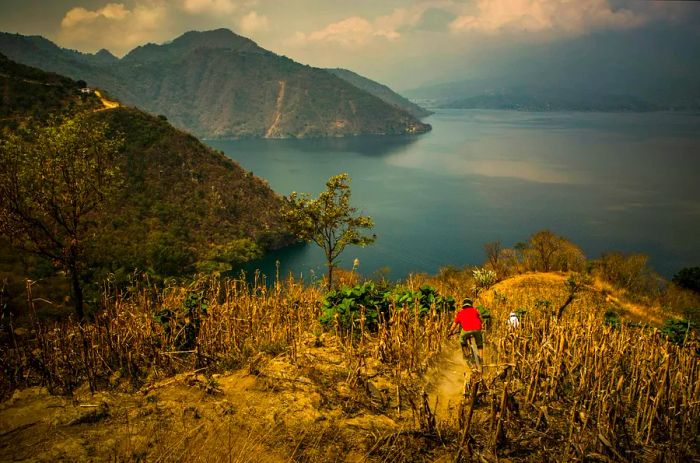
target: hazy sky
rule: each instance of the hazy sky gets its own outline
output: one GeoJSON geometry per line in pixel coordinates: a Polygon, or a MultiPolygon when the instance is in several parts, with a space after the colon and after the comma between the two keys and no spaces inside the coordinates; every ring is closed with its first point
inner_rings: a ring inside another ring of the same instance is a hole
{"type": "MultiPolygon", "coordinates": [[[[507,59],[530,47],[541,47],[568,41],[584,40],[595,33],[658,34],[662,31],[700,31],[700,2],[647,2],[632,0],[264,0],[0,0],[0,31],[44,36],[64,47],[92,53],[104,47],[120,57],[135,46],[149,42],[163,43],[189,30],[205,30],[224,27],[251,38],[264,47],[304,63],[324,67],[346,67],[401,89],[427,83],[454,80],[476,74],[481,65],[495,59],[507,59]]],[[[699,47],[698,43],[688,43],[688,47],[699,47]]]]}

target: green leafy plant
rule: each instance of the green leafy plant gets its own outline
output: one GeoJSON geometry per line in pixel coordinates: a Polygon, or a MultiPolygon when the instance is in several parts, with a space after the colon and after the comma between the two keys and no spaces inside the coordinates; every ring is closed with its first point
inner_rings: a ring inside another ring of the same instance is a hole
{"type": "Polygon", "coordinates": [[[663,335],[667,337],[669,341],[680,345],[684,344],[687,337],[690,331],[691,324],[688,320],[682,319],[666,319],[660,331],[663,335]]]}
{"type": "Polygon", "coordinates": [[[195,346],[201,323],[202,316],[206,316],[209,304],[202,292],[188,292],[180,308],[170,308],[164,307],[159,312],[154,315],[154,319],[161,324],[167,335],[172,336],[172,346],[180,350],[184,350],[191,349],[195,346]]]}
{"type": "Polygon", "coordinates": [[[494,285],[497,281],[497,273],[493,270],[482,268],[478,268],[473,270],[473,274],[475,281],[474,288],[476,292],[487,289],[494,285]]]}
{"type": "Polygon", "coordinates": [[[444,297],[433,287],[426,285],[415,291],[400,285],[392,287],[372,282],[366,282],[352,287],[344,287],[328,292],[324,299],[322,307],[323,313],[320,319],[321,323],[327,326],[337,321],[340,328],[344,333],[359,332],[362,323],[367,331],[373,332],[377,330],[382,319],[388,320],[391,306],[395,306],[399,310],[418,310],[420,316],[428,315],[433,307],[438,311],[444,311],[455,310],[455,300],[450,296],[444,297]]]}
{"type": "Polygon", "coordinates": [[[604,317],[604,322],[605,324],[614,328],[619,328],[621,325],[621,320],[619,314],[615,311],[610,309],[605,312],[604,317]]]}
{"type": "Polygon", "coordinates": [[[491,312],[489,309],[482,305],[478,305],[476,308],[479,312],[481,318],[484,323],[488,324],[490,321],[492,317],[491,312]]]}

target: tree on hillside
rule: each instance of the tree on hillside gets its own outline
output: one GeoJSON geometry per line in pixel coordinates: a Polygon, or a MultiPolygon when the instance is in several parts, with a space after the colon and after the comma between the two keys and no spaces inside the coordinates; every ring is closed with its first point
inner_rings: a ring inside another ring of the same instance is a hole
{"type": "Polygon", "coordinates": [[[95,121],[87,115],[79,116],[30,131],[23,137],[11,135],[0,142],[0,233],[7,236],[14,246],[49,259],[69,275],[76,314],[80,320],[84,317],[83,285],[84,261],[84,247],[95,222],[95,215],[120,182],[115,160],[122,142],[121,137],[108,136],[106,124],[95,121]]]}
{"type": "Polygon", "coordinates": [[[502,269],[502,263],[501,259],[503,252],[503,247],[501,242],[498,239],[497,241],[489,242],[484,244],[484,248],[486,255],[487,259],[487,263],[489,264],[491,269],[495,271],[500,278],[503,272],[502,269]]]}
{"type": "Polygon", "coordinates": [[[603,253],[600,258],[594,264],[594,268],[600,276],[620,289],[624,289],[634,294],[647,294],[651,292],[656,284],[656,278],[652,270],[648,265],[648,256],[643,254],[627,254],[616,251],[603,253]]]}
{"type": "Polygon", "coordinates": [[[333,270],[340,255],[348,245],[354,245],[365,246],[374,242],[376,236],[363,235],[361,231],[365,229],[371,229],[374,225],[373,220],[369,217],[358,214],[356,208],[350,206],[350,177],[346,172],[332,177],[326,183],[326,189],[315,199],[305,193],[300,195],[295,192],[290,194],[283,209],[283,215],[293,233],[300,239],[306,241],[312,241],[322,248],[325,254],[328,271],[328,289],[332,289],[333,270]]]}
{"type": "Polygon", "coordinates": [[[538,270],[549,272],[552,268],[554,261],[554,257],[560,248],[561,246],[561,239],[549,230],[543,230],[538,232],[537,232],[530,237],[529,243],[530,249],[532,249],[536,259],[538,270]]]}
{"type": "Polygon", "coordinates": [[[580,248],[564,237],[557,235],[551,231],[546,229],[534,233],[524,245],[525,265],[531,270],[547,272],[552,271],[579,271],[583,269],[586,260],[585,256],[580,248]]]}

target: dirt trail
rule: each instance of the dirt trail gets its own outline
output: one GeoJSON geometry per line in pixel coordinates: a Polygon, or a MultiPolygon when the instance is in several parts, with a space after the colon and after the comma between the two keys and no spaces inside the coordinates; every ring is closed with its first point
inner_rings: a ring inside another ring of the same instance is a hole
{"type": "Polygon", "coordinates": [[[98,90],[95,90],[94,92],[96,96],[100,99],[104,107],[97,110],[99,111],[117,108],[117,107],[121,106],[119,102],[106,99],[98,90]]]}
{"type": "Polygon", "coordinates": [[[275,116],[273,122],[268,129],[265,135],[265,138],[269,138],[274,135],[278,128],[281,116],[281,111],[284,100],[286,89],[286,81],[279,81],[279,89],[277,98],[276,103],[275,116]]]}
{"type": "Polygon", "coordinates": [[[469,379],[470,371],[462,356],[461,349],[458,342],[450,342],[445,347],[432,368],[426,373],[427,385],[426,390],[429,394],[430,406],[434,407],[437,400],[437,407],[434,411],[438,420],[447,420],[456,417],[456,410],[462,397],[465,381],[469,379]]]}

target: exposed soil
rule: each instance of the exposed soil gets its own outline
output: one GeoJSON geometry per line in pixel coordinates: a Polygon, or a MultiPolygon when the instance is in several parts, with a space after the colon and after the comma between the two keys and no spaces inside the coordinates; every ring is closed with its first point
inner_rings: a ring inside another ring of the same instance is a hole
{"type": "Polygon", "coordinates": [[[76,391],[73,397],[51,396],[45,388],[32,388],[15,392],[11,399],[0,405],[0,461],[110,461],[119,460],[170,461],[287,461],[294,456],[307,461],[362,461],[376,437],[399,430],[401,418],[395,419],[384,411],[389,403],[389,381],[369,363],[362,371],[373,378],[361,384],[348,378],[348,369],[341,350],[331,342],[330,346],[308,347],[301,352],[296,364],[292,364],[287,356],[261,356],[253,360],[248,368],[209,377],[197,372],[186,373],[151,384],[134,393],[118,391],[127,388],[116,380],[113,391],[92,393],[86,388],[76,391]]]}

